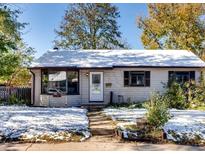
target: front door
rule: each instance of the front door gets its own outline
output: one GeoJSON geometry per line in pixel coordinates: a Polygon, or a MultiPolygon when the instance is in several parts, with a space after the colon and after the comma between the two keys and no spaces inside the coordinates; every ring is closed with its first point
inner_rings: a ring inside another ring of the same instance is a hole
{"type": "Polygon", "coordinates": [[[103,72],[90,72],[90,101],[103,101],[103,72]]]}

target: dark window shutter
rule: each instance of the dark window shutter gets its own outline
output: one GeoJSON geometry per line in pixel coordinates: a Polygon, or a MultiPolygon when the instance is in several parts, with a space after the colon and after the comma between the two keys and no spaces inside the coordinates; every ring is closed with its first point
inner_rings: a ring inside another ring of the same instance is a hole
{"type": "Polygon", "coordinates": [[[145,71],[145,86],[149,87],[150,85],[150,71],[145,71]]]}
{"type": "Polygon", "coordinates": [[[169,71],[168,74],[168,81],[173,81],[174,79],[174,71],[169,71]]]}
{"type": "Polygon", "coordinates": [[[190,71],[190,80],[196,81],[195,80],[195,71],[190,71]]]}
{"type": "Polygon", "coordinates": [[[128,86],[129,84],[129,71],[124,71],[124,86],[128,86]]]}

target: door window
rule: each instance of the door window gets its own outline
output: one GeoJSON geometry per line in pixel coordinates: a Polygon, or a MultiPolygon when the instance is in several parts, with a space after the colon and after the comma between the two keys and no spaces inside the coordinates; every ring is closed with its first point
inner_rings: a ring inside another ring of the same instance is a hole
{"type": "Polygon", "coordinates": [[[92,74],[92,83],[95,84],[100,84],[100,74],[92,74]]]}

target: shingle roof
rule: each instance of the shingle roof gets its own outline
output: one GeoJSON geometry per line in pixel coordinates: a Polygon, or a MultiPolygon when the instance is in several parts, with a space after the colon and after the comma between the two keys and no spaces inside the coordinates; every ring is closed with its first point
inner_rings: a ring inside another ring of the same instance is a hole
{"type": "Polygon", "coordinates": [[[203,61],[191,52],[184,50],[76,50],[60,51],[50,50],[44,54],[39,58],[31,64],[31,68],[40,67],[70,67],[89,68],[96,67],[94,68],[107,67],[129,66],[134,67],[162,67],[205,67],[205,62],[203,61]]]}

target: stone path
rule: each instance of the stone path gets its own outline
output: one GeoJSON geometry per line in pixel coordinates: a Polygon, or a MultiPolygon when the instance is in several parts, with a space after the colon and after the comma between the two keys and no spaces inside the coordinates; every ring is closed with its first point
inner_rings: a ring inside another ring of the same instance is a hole
{"type": "Polygon", "coordinates": [[[107,116],[103,114],[99,111],[88,112],[88,116],[90,123],[90,128],[92,136],[89,140],[88,138],[88,142],[96,141],[99,142],[103,142],[110,141],[117,142],[117,138],[115,136],[115,126],[112,120],[107,117],[107,116]]]}

